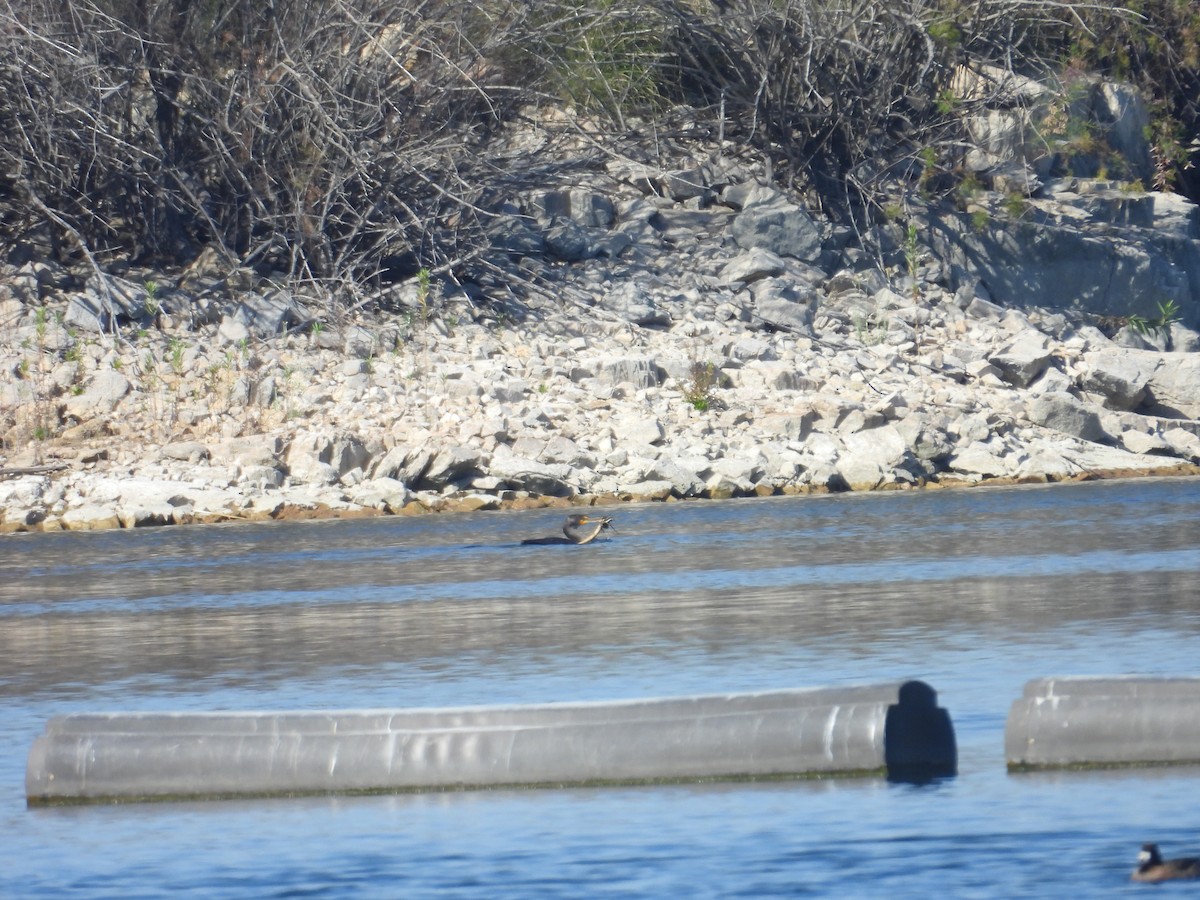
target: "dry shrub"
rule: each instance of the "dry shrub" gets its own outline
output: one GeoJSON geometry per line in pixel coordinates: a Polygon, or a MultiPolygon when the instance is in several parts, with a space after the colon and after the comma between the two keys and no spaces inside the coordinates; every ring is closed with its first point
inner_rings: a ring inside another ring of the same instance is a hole
{"type": "MultiPolygon", "coordinates": [[[[1120,5],[1036,0],[582,0],[271,0],[0,0],[0,235],[14,246],[36,244],[62,259],[87,258],[98,271],[114,259],[184,263],[208,245],[237,260],[358,300],[363,285],[424,270],[460,273],[488,255],[491,213],[522,184],[514,165],[539,178],[533,155],[497,163],[490,142],[524,104],[569,101],[594,129],[655,135],[685,107],[695,138],[734,138],[769,161],[775,178],[802,190],[835,214],[871,204],[876,185],[861,167],[877,174],[906,159],[950,165],[964,149],[961,112],[945,99],[956,66],[969,58],[1028,72],[1053,70],[1074,52],[1099,57],[1107,46],[1137,37],[1128,69],[1165,95],[1196,87],[1194,5],[1164,0],[1167,13],[1148,21],[1120,5]],[[1175,22],[1186,44],[1165,50],[1157,34],[1175,22]]],[[[1170,109],[1175,123],[1195,123],[1194,91],[1170,109]]]]}

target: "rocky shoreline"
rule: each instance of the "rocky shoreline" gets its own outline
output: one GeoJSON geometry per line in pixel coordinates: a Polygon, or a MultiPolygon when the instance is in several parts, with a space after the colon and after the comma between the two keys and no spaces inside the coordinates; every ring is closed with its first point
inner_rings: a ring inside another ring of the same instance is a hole
{"type": "MultiPolygon", "coordinates": [[[[5,409],[29,415],[41,403],[67,427],[6,456],[0,498],[3,531],[50,531],[243,520],[466,510],[835,491],[1200,473],[1200,423],[1178,412],[1199,405],[1197,354],[1120,346],[1096,328],[1055,311],[1003,309],[980,297],[921,284],[922,303],[844,272],[824,280],[808,326],[779,330],[738,308],[808,275],[776,254],[733,248],[711,277],[720,282],[704,294],[681,291],[648,303],[636,275],[603,287],[597,298],[634,295],[657,321],[639,323],[607,302],[542,311],[527,323],[495,324],[439,316],[399,338],[402,320],[390,317],[262,339],[250,337],[235,316],[193,331],[169,328],[139,337],[72,339],[64,325],[23,321],[3,350],[6,371],[15,371],[29,340],[40,342],[39,370],[3,387],[5,409]],[[19,395],[41,378],[62,390],[19,395]]],[[[1176,324],[1176,342],[1197,339],[1176,324]]]]}
{"type": "MultiPolygon", "coordinates": [[[[264,274],[224,265],[211,253],[176,275],[129,269],[104,281],[36,259],[7,265],[0,288],[0,532],[71,530],[226,521],[431,512],[1164,475],[1200,475],[1200,345],[1194,303],[1158,320],[1112,316],[1036,295],[1020,306],[995,302],[986,283],[922,236],[939,231],[932,211],[877,257],[776,189],[755,166],[710,156],[703,164],[668,169],[608,163],[570,185],[525,193],[498,227],[497,244],[512,263],[511,275],[543,286],[517,305],[494,302],[504,285],[461,285],[424,275],[393,287],[383,309],[323,316],[320,299],[290,294],[264,274]]],[[[972,201],[991,216],[992,236],[1027,234],[1032,243],[1069,229],[1073,243],[1135,261],[1147,233],[1166,243],[1175,260],[1200,259],[1200,219],[1193,204],[1175,195],[1114,193],[1102,182],[1068,178],[1030,186],[1021,220],[1004,233],[998,191],[972,201]],[[1100,221],[1098,210],[1119,219],[1137,206],[1140,224],[1100,221]]]]}

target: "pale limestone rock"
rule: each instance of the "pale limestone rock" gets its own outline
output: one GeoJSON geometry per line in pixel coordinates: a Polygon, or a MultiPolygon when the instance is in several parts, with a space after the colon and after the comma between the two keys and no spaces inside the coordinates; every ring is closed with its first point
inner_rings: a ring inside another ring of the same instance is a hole
{"type": "Polygon", "coordinates": [[[1195,463],[1200,463],[1200,437],[1190,431],[1178,427],[1165,430],[1162,437],[1175,455],[1195,463]]]}
{"type": "Polygon", "coordinates": [[[245,466],[280,466],[279,454],[282,447],[282,439],[276,435],[258,434],[212,442],[206,445],[209,457],[214,464],[245,466]]]}
{"type": "Polygon", "coordinates": [[[1172,452],[1172,447],[1161,435],[1132,430],[1127,430],[1120,433],[1120,444],[1127,451],[1140,455],[1153,453],[1172,452]]]}
{"type": "Polygon", "coordinates": [[[96,416],[109,414],[130,390],[130,382],[122,373],[112,369],[100,369],[94,376],[82,394],[69,396],[63,404],[64,410],[68,415],[81,421],[96,416]]]}
{"type": "Polygon", "coordinates": [[[705,485],[698,473],[671,459],[661,458],[653,461],[645,476],[644,481],[664,481],[670,484],[674,495],[678,497],[688,497],[699,496],[705,485]]]}
{"type": "Polygon", "coordinates": [[[951,454],[947,460],[949,469],[955,472],[988,477],[1007,477],[1015,474],[1014,461],[997,454],[1003,454],[1006,448],[987,444],[980,442],[975,442],[951,454]]]}
{"type": "Polygon", "coordinates": [[[122,528],[130,528],[150,526],[161,526],[175,523],[176,508],[168,503],[160,503],[152,505],[125,503],[117,506],[116,514],[122,528]]]}
{"type": "Polygon", "coordinates": [[[635,446],[644,445],[652,445],[660,443],[664,437],[664,431],[662,423],[656,416],[633,416],[614,424],[614,435],[619,442],[635,446]]]}
{"type": "Polygon", "coordinates": [[[402,481],[388,477],[379,477],[357,483],[347,492],[351,501],[361,506],[397,513],[412,499],[412,494],[402,481]]]}
{"type": "Polygon", "coordinates": [[[72,506],[65,510],[59,518],[64,529],[77,531],[94,530],[103,530],[121,527],[121,523],[116,509],[113,505],[92,503],[85,503],[72,506]]]}

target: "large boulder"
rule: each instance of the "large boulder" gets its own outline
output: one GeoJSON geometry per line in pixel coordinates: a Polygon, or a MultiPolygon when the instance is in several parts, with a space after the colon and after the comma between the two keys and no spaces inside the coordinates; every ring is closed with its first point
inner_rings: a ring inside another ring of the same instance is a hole
{"type": "Polygon", "coordinates": [[[1192,354],[1169,353],[1163,355],[1163,363],[1153,373],[1146,385],[1147,392],[1146,405],[1148,412],[1171,417],[1191,419],[1200,419],[1200,355],[1192,354]]]}
{"type": "Polygon", "coordinates": [[[1193,327],[1200,323],[1200,241],[1156,229],[1113,228],[1074,224],[1067,215],[1061,225],[1044,216],[1041,221],[1014,222],[1000,216],[981,224],[965,213],[948,212],[940,217],[929,238],[935,250],[959,275],[959,283],[976,279],[994,301],[1004,306],[1074,308],[1101,315],[1118,316],[1139,315],[1151,320],[1160,314],[1160,303],[1175,302],[1182,323],[1193,327]]]}
{"type": "Polygon", "coordinates": [[[1084,404],[1073,396],[1064,392],[1047,392],[1036,397],[1027,405],[1027,417],[1037,424],[1082,440],[1099,443],[1110,442],[1110,437],[1105,430],[1097,412],[1084,404]]]}
{"type": "Polygon", "coordinates": [[[129,380],[120,372],[113,369],[102,369],[97,372],[83,393],[68,397],[63,404],[65,414],[80,421],[110,413],[130,390],[129,380]]]}
{"type": "Polygon", "coordinates": [[[1113,348],[1085,353],[1082,359],[1083,371],[1079,379],[1080,387],[1084,390],[1100,396],[1105,407],[1110,409],[1127,411],[1136,409],[1146,397],[1148,382],[1158,366],[1158,355],[1119,348],[1113,348]]]}
{"type": "Polygon", "coordinates": [[[1046,336],[1035,329],[1028,328],[1023,330],[1007,345],[998,352],[988,357],[988,362],[1000,370],[1003,378],[1015,386],[1023,388],[1028,386],[1043,373],[1052,356],[1046,336]]]}
{"type": "Polygon", "coordinates": [[[819,258],[823,249],[821,235],[811,216],[801,207],[793,203],[781,193],[767,189],[762,189],[748,196],[746,205],[733,221],[730,232],[738,246],[744,249],[761,248],[778,255],[813,262],[819,258]]]}

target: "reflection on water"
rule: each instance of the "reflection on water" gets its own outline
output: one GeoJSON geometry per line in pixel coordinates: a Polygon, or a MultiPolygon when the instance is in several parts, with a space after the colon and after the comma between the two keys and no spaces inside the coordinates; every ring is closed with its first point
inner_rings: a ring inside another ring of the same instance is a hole
{"type": "Polygon", "coordinates": [[[1084,866],[1093,892],[1120,888],[1144,838],[1196,853],[1193,771],[1009,777],[1002,770],[1002,719],[1028,677],[1117,671],[1194,675],[1200,615],[1200,481],[1174,480],[1034,488],[618,507],[613,539],[585,547],[519,546],[521,538],[556,533],[563,514],[549,511],[340,522],[179,528],[140,532],[18,536],[0,542],[0,844],[0,892],[122,896],[148,877],[178,893],[260,896],[273,893],[372,894],[384,883],[401,895],[523,896],[592,893],[788,894],[838,892],[850,857],[860,893],[928,895],[952,878],[954,896],[1052,895],[1077,888],[1078,875],[1054,871],[1055,857],[1084,866]],[[911,677],[932,683],[959,730],[960,778],[921,790],[866,781],[318,800],[30,812],[22,808],[23,755],[49,714],[96,709],[310,708],[528,702],[763,689],[911,677]]]}

